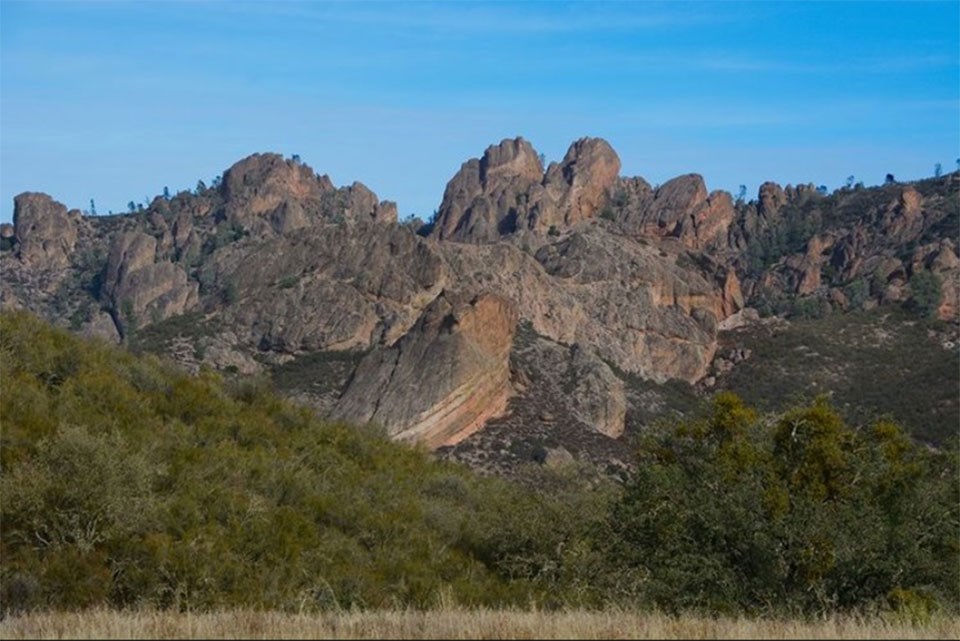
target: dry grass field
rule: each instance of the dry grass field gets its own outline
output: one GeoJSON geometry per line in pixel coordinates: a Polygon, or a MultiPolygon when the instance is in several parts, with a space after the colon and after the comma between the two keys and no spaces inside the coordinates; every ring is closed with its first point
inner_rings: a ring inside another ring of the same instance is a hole
{"type": "Polygon", "coordinates": [[[505,610],[449,610],[433,611],[364,611],[302,615],[246,610],[202,614],[153,611],[128,611],[93,610],[70,613],[33,613],[10,617],[0,622],[0,639],[188,639],[274,638],[295,639],[325,638],[336,639],[574,639],[960,639],[960,621],[956,618],[936,618],[926,625],[918,626],[875,618],[832,617],[813,622],[763,619],[678,617],[611,610],[599,612],[574,611],[552,612],[505,610]]]}

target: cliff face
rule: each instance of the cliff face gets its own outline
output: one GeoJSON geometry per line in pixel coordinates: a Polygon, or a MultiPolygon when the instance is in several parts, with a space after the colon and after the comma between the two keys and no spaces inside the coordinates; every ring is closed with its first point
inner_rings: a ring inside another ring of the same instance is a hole
{"type": "Polygon", "coordinates": [[[568,373],[549,397],[567,409],[569,429],[588,429],[592,439],[619,437],[633,402],[624,394],[624,376],[655,383],[701,381],[712,367],[719,325],[751,304],[791,305],[804,300],[839,308],[912,302],[917,274],[933,274],[941,285],[935,311],[944,320],[956,320],[959,261],[955,244],[960,176],[872,189],[846,189],[827,196],[808,186],[762,185],[754,202],[735,202],[725,191],[710,192],[699,174],[683,175],[654,188],[641,177],[619,177],[620,160],[606,141],[586,137],[573,143],[562,161],[544,168],[531,143],[517,137],[487,148],[482,157],[466,161],[448,184],[431,231],[424,237],[396,221],[396,207],[357,182],[340,189],[302,163],[273,154],[255,154],[235,164],[209,189],[154,200],[144,212],[124,216],[86,217],[41,194],[24,193],[16,198],[14,225],[2,230],[0,305],[25,308],[79,331],[167,352],[192,369],[203,363],[228,371],[269,372],[327,354],[352,354],[329,380],[304,381],[300,389],[324,388],[319,410],[333,416],[382,424],[394,438],[421,440],[432,447],[457,443],[492,421],[503,427],[537,404],[545,370],[527,367],[522,358],[536,358],[568,373]],[[536,334],[538,348],[517,351],[518,326],[536,334]]]}
{"type": "Polygon", "coordinates": [[[478,430],[492,417],[502,414],[512,393],[508,360],[518,319],[516,309],[508,300],[492,294],[481,294],[472,298],[446,291],[429,304],[414,326],[392,346],[377,348],[360,362],[334,411],[334,417],[360,423],[372,422],[382,425],[393,439],[421,441],[431,447],[457,443],[478,430]]]}

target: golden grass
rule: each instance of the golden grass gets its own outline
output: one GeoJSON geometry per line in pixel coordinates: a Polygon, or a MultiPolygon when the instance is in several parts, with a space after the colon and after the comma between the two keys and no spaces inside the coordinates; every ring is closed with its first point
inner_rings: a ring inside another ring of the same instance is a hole
{"type": "Polygon", "coordinates": [[[579,611],[551,612],[510,610],[366,611],[298,615],[267,611],[240,610],[211,613],[182,613],[155,611],[114,611],[101,609],[69,613],[41,612],[12,616],[0,622],[0,639],[94,639],[221,639],[242,638],[257,639],[280,638],[382,639],[387,638],[424,639],[743,639],[960,639],[960,617],[940,617],[921,627],[878,618],[832,617],[813,622],[766,619],[678,617],[611,610],[597,612],[579,611]]]}

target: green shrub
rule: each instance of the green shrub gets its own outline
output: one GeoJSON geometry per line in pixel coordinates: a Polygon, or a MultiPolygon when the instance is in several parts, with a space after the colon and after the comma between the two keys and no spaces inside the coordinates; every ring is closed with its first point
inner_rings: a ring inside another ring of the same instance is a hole
{"type": "Polygon", "coordinates": [[[860,309],[868,298],[870,293],[869,283],[863,278],[859,278],[846,285],[843,289],[843,293],[847,297],[849,309],[860,309]]]}
{"type": "Polygon", "coordinates": [[[926,270],[919,270],[912,275],[909,281],[911,296],[908,302],[908,307],[923,317],[932,317],[939,306],[942,295],[942,284],[938,275],[926,270]]]}

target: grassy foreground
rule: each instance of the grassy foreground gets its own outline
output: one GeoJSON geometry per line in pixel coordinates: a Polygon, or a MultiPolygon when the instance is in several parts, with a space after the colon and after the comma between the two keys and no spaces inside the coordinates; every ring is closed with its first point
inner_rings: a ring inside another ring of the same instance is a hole
{"type": "Polygon", "coordinates": [[[382,639],[387,638],[427,639],[705,639],[742,639],[751,638],[790,639],[960,639],[960,618],[940,617],[921,627],[884,619],[835,616],[812,621],[733,618],[713,618],[634,613],[617,610],[551,612],[508,610],[364,611],[296,615],[273,611],[236,610],[202,614],[165,611],[118,611],[95,609],[68,613],[46,612],[12,616],[0,622],[0,639],[26,639],[98,638],[103,639],[201,638],[212,639],[247,638],[253,639],[282,638],[382,639]]]}

